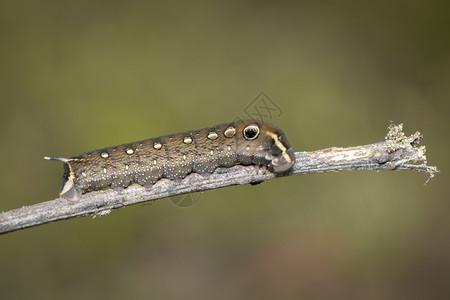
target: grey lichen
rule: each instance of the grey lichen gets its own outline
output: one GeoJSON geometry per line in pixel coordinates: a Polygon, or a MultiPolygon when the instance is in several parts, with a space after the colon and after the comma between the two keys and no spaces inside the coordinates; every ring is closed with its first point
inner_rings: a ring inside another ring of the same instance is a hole
{"type": "MultiPolygon", "coordinates": [[[[418,131],[409,137],[404,134],[403,129],[403,124],[401,123],[397,125],[391,120],[388,129],[389,129],[388,133],[385,138],[385,142],[388,153],[396,152],[396,150],[403,149],[409,150],[417,145],[424,136],[418,131]]],[[[425,160],[426,158],[424,154],[426,150],[424,146],[420,147],[420,151],[424,158],[420,160],[425,160]]]]}

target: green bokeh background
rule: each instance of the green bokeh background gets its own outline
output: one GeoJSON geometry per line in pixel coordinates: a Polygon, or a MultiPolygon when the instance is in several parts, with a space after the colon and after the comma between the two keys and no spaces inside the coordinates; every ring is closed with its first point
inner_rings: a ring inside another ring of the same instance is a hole
{"type": "Polygon", "coordinates": [[[263,90],[283,111],[282,116],[273,116],[271,121],[283,129],[297,152],[336,146],[350,146],[382,141],[389,121],[404,122],[406,134],[422,131],[430,165],[437,165],[442,172],[425,187],[426,175],[413,172],[353,172],[290,177],[254,186],[240,186],[205,192],[194,207],[179,209],[167,199],[123,209],[104,217],[87,217],[53,223],[0,236],[0,299],[107,299],[445,299],[450,293],[450,239],[448,155],[449,140],[450,50],[448,5],[446,1],[283,1],[279,2],[237,1],[29,1],[0,1],[0,135],[1,141],[0,212],[56,198],[62,169],[59,163],[44,161],[43,156],[72,156],[84,151],[179,131],[200,128],[246,116],[243,109],[263,90]]]}

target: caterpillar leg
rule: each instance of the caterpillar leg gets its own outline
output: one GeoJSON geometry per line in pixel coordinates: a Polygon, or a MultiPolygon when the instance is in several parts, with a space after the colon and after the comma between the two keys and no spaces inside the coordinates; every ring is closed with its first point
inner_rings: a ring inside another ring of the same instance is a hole
{"type": "Polygon", "coordinates": [[[263,175],[265,175],[267,171],[267,166],[263,165],[255,165],[255,168],[256,174],[259,174],[260,169],[261,170],[263,175]]]}

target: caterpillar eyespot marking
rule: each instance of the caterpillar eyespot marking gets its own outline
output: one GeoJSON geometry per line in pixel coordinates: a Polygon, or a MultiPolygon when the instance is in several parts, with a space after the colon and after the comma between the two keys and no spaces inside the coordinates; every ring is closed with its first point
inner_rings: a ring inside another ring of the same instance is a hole
{"type": "Polygon", "coordinates": [[[244,136],[247,140],[253,140],[257,138],[259,134],[260,130],[258,125],[256,124],[250,124],[244,128],[243,134],[244,136]]]}
{"type": "Polygon", "coordinates": [[[69,158],[45,157],[45,159],[61,161],[65,167],[60,189],[60,196],[70,200],[78,200],[82,194],[110,187],[117,191],[127,187],[132,183],[136,183],[146,187],[150,187],[161,178],[165,178],[176,181],[184,178],[191,173],[210,173],[218,168],[231,167],[237,164],[263,166],[273,172],[283,172],[291,168],[295,161],[294,152],[282,130],[266,122],[257,120],[238,120],[234,122],[216,125],[208,128],[162,136],[87,152],[69,158]]]}

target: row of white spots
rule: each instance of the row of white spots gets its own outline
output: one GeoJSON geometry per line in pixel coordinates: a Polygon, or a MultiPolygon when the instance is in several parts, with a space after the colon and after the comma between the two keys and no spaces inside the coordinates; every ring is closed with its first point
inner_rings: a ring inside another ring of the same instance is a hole
{"type": "MultiPolygon", "coordinates": [[[[225,129],[224,134],[225,137],[230,138],[234,136],[236,132],[236,130],[234,126],[230,126],[225,129]]],[[[208,133],[207,138],[211,140],[214,140],[218,138],[218,134],[214,131],[212,131],[208,133]]],[[[191,144],[193,141],[191,137],[187,136],[183,138],[183,142],[186,144],[191,144]]],[[[154,142],[153,146],[155,150],[159,150],[162,148],[162,144],[159,142],[154,142]]],[[[131,148],[126,148],[125,151],[128,155],[132,155],[136,152],[131,148]]],[[[107,158],[110,156],[107,152],[103,152],[99,155],[103,158],[107,158]]],[[[228,151],[232,150],[230,146],[227,147],[228,151]]],[[[213,155],[213,151],[211,149],[211,155],[213,155]]],[[[184,156],[183,159],[187,159],[184,156]]],[[[154,164],[156,164],[156,161],[154,161],[154,164]]]]}
{"type": "MultiPolygon", "coordinates": [[[[234,126],[228,126],[223,133],[225,137],[231,138],[235,135],[236,131],[234,126]]],[[[134,173],[142,173],[141,181],[145,182],[151,177],[143,175],[147,172],[150,171],[154,168],[146,166],[145,170],[135,170],[134,173]]],[[[213,140],[218,139],[218,134],[214,131],[209,131],[207,137],[208,139],[213,140]]],[[[194,140],[189,136],[185,136],[182,141],[186,144],[191,144],[194,140]]],[[[154,142],[153,147],[158,150],[162,149],[162,142],[154,142]]],[[[135,150],[129,147],[125,149],[126,154],[131,155],[135,153],[135,150]]],[[[105,159],[110,157],[110,154],[107,152],[103,152],[99,155],[105,159]]],[[[125,164],[126,171],[123,173],[125,174],[129,172],[129,165],[125,164]]],[[[231,152],[232,148],[231,145],[227,145],[227,150],[231,152]]],[[[186,154],[183,154],[183,160],[186,162],[187,158],[186,154]]],[[[157,161],[155,158],[153,161],[153,165],[157,166],[157,161]]],[[[103,167],[103,174],[107,174],[107,169],[103,167]]],[[[87,177],[87,174],[85,172],[81,172],[83,177],[87,177]]],[[[214,150],[210,150],[210,155],[214,156],[214,150]]],[[[189,165],[183,163],[181,165],[189,165]]],[[[104,180],[105,179],[102,175],[102,179],[104,180]]],[[[175,169],[168,171],[175,171],[175,169]]],[[[205,163],[208,161],[205,159],[205,163]]],[[[249,150],[247,146],[247,151],[249,150]]]]}

